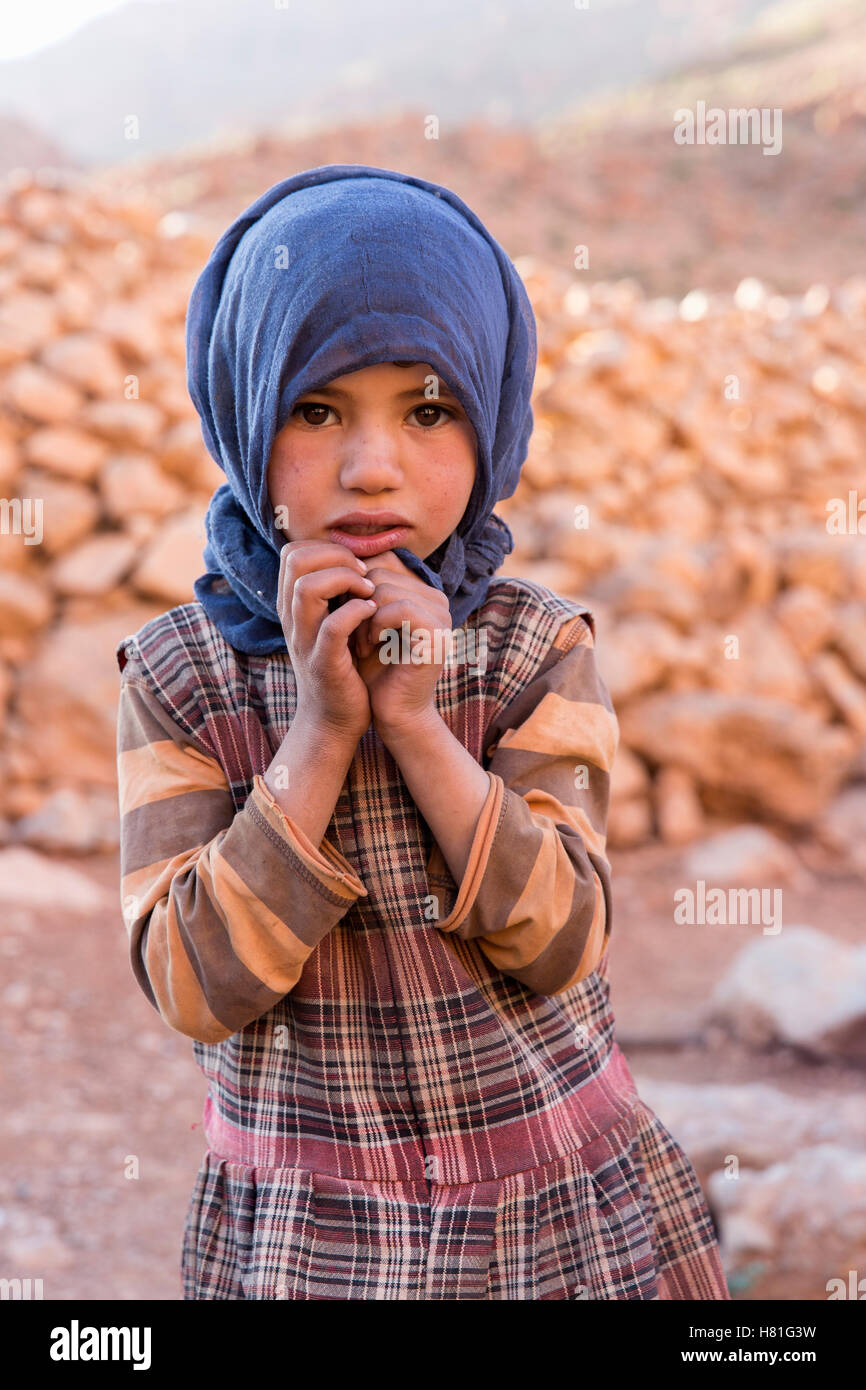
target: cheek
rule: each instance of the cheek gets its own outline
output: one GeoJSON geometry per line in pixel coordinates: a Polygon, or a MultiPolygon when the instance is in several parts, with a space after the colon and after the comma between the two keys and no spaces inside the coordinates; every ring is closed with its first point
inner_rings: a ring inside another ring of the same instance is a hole
{"type": "Polygon", "coordinates": [[[436,529],[454,530],[465,513],[470,497],[474,480],[474,464],[467,466],[465,460],[454,460],[451,465],[438,469],[434,487],[429,490],[426,500],[428,516],[436,522],[436,529]]]}
{"type": "Polygon", "coordinates": [[[305,480],[306,471],[293,456],[289,445],[285,443],[272,453],[268,474],[269,494],[272,500],[286,502],[290,496],[298,502],[309,489],[309,485],[305,480]]]}
{"type": "Polygon", "coordinates": [[[447,493],[451,509],[457,507],[461,516],[471,496],[476,474],[476,452],[473,434],[472,440],[461,439],[456,445],[449,459],[445,474],[443,491],[447,493]]]}
{"type": "Polygon", "coordinates": [[[470,491],[474,480],[476,469],[477,452],[474,433],[470,427],[466,426],[459,431],[453,432],[437,458],[437,471],[447,482],[449,490],[454,493],[470,491]]]}
{"type": "Polygon", "coordinates": [[[283,451],[272,457],[268,472],[268,493],[277,528],[286,539],[297,538],[298,532],[302,532],[307,524],[306,517],[307,507],[302,472],[295,468],[283,451]]]}

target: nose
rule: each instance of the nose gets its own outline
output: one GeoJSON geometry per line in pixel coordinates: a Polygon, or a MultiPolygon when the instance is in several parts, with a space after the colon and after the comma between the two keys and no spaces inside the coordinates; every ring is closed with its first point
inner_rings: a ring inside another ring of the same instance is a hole
{"type": "Polygon", "coordinates": [[[368,425],[349,433],[345,439],[340,466],[340,483],[346,491],[359,490],[372,494],[400,486],[404,480],[399,443],[387,427],[368,425]]]}

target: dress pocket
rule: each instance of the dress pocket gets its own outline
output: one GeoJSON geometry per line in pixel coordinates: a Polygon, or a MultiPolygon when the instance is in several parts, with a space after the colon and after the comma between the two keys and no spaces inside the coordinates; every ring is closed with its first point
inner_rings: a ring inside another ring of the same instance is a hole
{"type": "Polygon", "coordinates": [[[583,1264],[583,1278],[577,1281],[572,1298],[622,1300],[653,1300],[659,1297],[655,1246],[656,1242],[652,1202],[648,1187],[635,1114],[631,1113],[574,1155],[576,1174],[583,1174],[591,1189],[583,1264]]]}
{"type": "Polygon", "coordinates": [[[247,1168],[246,1195],[252,1207],[252,1216],[249,1230],[250,1238],[243,1252],[242,1282],[245,1298],[255,1300],[302,1300],[310,1297],[308,1290],[315,1235],[312,1174],[302,1169],[247,1168]]]}
{"type": "Polygon", "coordinates": [[[538,1167],[501,1180],[485,1297],[490,1299],[561,1300],[637,1300],[657,1298],[654,1267],[652,1226],[647,1197],[643,1189],[643,1164],[636,1150],[638,1139],[634,1114],[630,1111],[608,1130],[578,1150],[538,1167]]]}
{"type": "Polygon", "coordinates": [[[418,1298],[423,1288],[429,1240],[430,1216],[425,1184],[412,1184],[353,1181],[298,1169],[251,1170],[256,1182],[254,1238],[244,1258],[243,1280],[245,1297],[259,1299],[345,1300],[394,1300],[418,1298]]]}
{"type": "Polygon", "coordinates": [[[240,1275],[235,1226],[227,1195],[226,1162],[207,1151],[203,1158],[197,1175],[186,1218],[181,1259],[181,1276],[184,1300],[235,1300],[244,1298],[240,1275]]]}

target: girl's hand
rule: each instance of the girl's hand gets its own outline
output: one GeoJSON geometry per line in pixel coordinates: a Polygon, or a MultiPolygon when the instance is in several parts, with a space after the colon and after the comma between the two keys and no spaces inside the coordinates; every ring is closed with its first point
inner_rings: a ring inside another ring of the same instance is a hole
{"type": "Polygon", "coordinates": [[[360,623],[374,611],[367,601],[373,594],[374,586],[363,574],[362,563],[343,545],[313,539],[286,543],[280,552],[277,609],[295,676],[297,692],[296,717],[301,716],[314,727],[324,729],[355,745],[371,723],[371,707],[367,688],[354,663],[348,642],[360,623]],[[347,593],[351,596],[330,614],[329,600],[347,593]]]}
{"type": "Polygon", "coordinates": [[[355,642],[359,663],[358,668],[368,690],[375,730],[384,738],[387,733],[405,730],[421,717],[435,711],[435,690],[444,665],[452,624],[448,597],[409,570],[391,550],[370,558],[368,574],[375,586],[376,610],[361,623],[355,642]],[[387,651],[387,641],[379,643],[385,629],[392,629],[396,635],[397,662],[382,660],[387,651]],[[441,660],[434,660],[437,630],[440,634],[441,660]],[[416,663],[411,661],[413,646],[427,659],[416,663]],[[401,624],[408,621],[405,643],[401,624]],[[426,639],[426,650],[419,644],[426,639]]]}

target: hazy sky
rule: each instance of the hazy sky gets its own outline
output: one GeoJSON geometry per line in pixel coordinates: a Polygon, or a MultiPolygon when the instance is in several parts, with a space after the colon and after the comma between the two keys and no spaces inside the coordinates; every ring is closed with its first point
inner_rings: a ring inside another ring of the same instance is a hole
{"type": "Polygon", "coordinates": [[[96,16],[120,7],[127,0],[30,0],[29,4],[5,5],[0,31],[0,60],[23,56],[65,37],[96,16]]]}
{"type": "MultiPolygon", "coordinates": [[[[0,61],[27,55],[66,37],[95,17],[121,7],[129,0],[32,0],[14,5],[7,0],[0,25],[0,61]]],[[[694,0],[655,0],[662,13],[676,14],[692,4],[694,0]]],[[[594,7],[600,10],[627,7],[633,0],[592,0],[594,7]]],[[[724,7],[725,0],[698,0],[712,12],[724,7]]],[[[144,0],[145,3],[163,3],[165,0],[144,0]]],[[[565,6],[571,5],[572,0],[562,0],[565,6]]],[[[238,0],[239,5],[251,0],[238,0]]]]}

